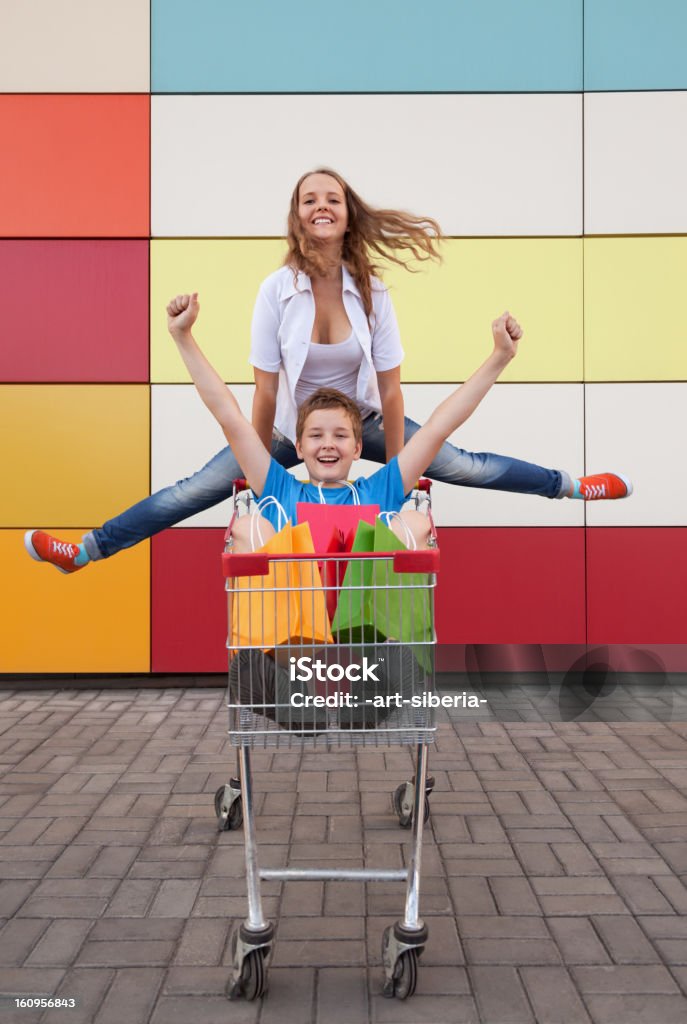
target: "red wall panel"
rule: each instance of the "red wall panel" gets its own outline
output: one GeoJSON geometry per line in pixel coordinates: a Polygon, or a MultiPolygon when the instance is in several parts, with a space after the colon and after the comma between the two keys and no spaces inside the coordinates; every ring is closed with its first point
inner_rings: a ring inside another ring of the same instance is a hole
{"type": "Polygon", "coordinates": [[[668,644],[687,644],[687,528],[670,527],[590,528],[587,533],[588,631],[589,643],[668,644]]]}
{"type": "Polygon", "coordinates": [[[149,235],[150,99],[148,95],[0,95],[0,136],[9,144],[4,147],[0,196],[0,235],[6,237],[82,237],[86,236],[145,237],[149,235]]]}
{"type": "Polygon", "coordinates": [[[227,630],[227,599],[221,567],[224,533],[222,528],[185,528],[165,531],[152,539],[152,671],[174,673],[226,672],[228,664],[226,648],[227,630]]]}
{"type": "Polygon", "coordinates": [[[3,283],[3,332],[5,340],[0,349],[0,379],[6,382],[148,382],[149,357],[148,241],[42,241],[0,240],[0,277],[3,283]]]}
{"type": "Polygon", "coordinates": [[[437,594],[437,635],[440,644],[578,644],[585,643],[584,532],[582,528],[444,528],[438,530],[441,560],[437,594]]]}

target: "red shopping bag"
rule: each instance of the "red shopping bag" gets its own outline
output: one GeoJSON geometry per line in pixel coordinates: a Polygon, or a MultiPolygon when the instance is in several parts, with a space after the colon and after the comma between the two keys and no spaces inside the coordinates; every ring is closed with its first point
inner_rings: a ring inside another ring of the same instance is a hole
{"type": "MultiPolygon", "coordinates": [[[[360,521],[365,521],[373,525],[379,513],[379,505],[309,503],[300,501],[297,505],[297,523],[309,523],[315,552],[319,554],[334,554],[351,550],[353,539],[360,521]]],[[[328,614],[332,619],[336,611],[339,590],[346,570],[346,563],[334,560],[319,563],[322,580],[325,589],[328,614]]]]}

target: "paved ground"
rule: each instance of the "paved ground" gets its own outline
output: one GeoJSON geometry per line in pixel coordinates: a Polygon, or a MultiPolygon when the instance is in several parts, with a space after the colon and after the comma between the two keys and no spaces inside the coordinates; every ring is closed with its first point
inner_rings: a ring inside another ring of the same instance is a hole
{"type": "MultiPolygon", "coordinates": [[[[227,941],[231,925],[245,915],[241,833],[216,833],[211,796],[230,771],[233,754],[226,738],[221,690],[0,692],[0,992],[77,999],[79,1007],[35,1013],[4,999],[1,1021],[115,1024],[242,1024],[366,1024],[459,1024],[564,1024],[676,1024],[687,1020],[687,726],[677,722],[502,723],[461,719],[442,723],[431,763],[437,782],[424,856],[422,906],[430,934],[416,996],[404,1003],[381,996],[380,935],[402,910],[402,887],[307,883],[265,886],[267,912],[279,922],[270,993],[262,1003],[226,1003],[222,993],[228,974],[227,941]]],[[[406,750],[367,750],[356,753],[264,752],[255,758],[262,864],[403,865],[407,838],[391,812],[390,791],[409,774],[406,750]]]]}

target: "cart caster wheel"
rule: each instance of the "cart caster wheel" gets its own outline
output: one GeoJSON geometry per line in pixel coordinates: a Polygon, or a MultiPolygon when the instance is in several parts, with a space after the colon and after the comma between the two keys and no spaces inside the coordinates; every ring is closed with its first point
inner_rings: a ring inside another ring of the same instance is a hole
{"type": "MultiPolygon", "coordinates": [[[[410,828],[412,823],[412,812],[414,797],[414,786],[408,783],[405,783],[398,786],[393,795],[393,801],[394,809],[398,817],[401,828],[410,828]]],[[[429,796],[425,795],[423,820],[425,824],[430,816],[429,796]]]]}
{"type": "Polygon", "coordinates": [[[393,997],[404,1000],[414,994],[417,985],[418,969],[418,954],[416,949],[409,949],[401,953],[394,967],[393,978],[384,985],[384,996],[393,997]]]}
{"type": "Polygon", "coordinates": [[[241,826],[243,822],[242,798],[238,797],[231,803],[227,809],[224,801],[225,793],[225,787],[221,786],[217,791],[215,795],[214,804],[215,813],[218,820],[218,827],[220,831],[238,830],[241,826]]]}
{"type": "Polygon", "coordinates": [[[267,970],[265,965],[264,950],[260,948],[249,951],[243,961],[240,978],[237,982],[228,981],[226,988],[226,995],[231,1000],[242,998],[251,1001],[262,997],[267,991],[267,970]]]}

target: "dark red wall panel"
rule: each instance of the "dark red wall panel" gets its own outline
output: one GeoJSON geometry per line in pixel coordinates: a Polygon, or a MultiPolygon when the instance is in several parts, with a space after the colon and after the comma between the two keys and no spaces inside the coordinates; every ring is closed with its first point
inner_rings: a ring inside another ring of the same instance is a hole
{"type": "Polygon", "coordinates": [[[224,532],[222,528],[184,528],[165,531],[152,539],[152,671],[171,673],[220,673],[227,671],[227,603],[221,566],[224,532]]]}
{"type": "Polygon", "coordinates": [[[0,347],[0,379],[6,382],[148,382],[149,355],[148,241],[12,241],[0,241],[0,278],[3,283],[3,343],[0,347]]]}
{"type": "Polygon", "coordinates": [[[687,644],[687,528],[671,527],[619,527],[615,528],[590,528],[587,532],[588,624],[589,643],[666,644],[687,644]]]}
{"type": "Polygon", "coordinates": [[[444,528],[438,530],[441,560],[437,598],[437,629],[439,644],[578,644],[585,643],[584,530],[580,528],[444,528]]]}

